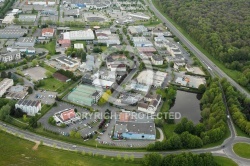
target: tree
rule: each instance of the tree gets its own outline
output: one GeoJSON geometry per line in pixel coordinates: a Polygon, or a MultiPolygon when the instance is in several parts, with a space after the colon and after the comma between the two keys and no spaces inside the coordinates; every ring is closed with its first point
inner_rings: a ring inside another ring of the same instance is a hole
{"type": "Polygon", "coordinates": [[[52,116],[50,118],[49,116],[48,123],[52,125],[56,125],[56,122],[52,116]]]}
{"type": "Polygon", "coordinates": [[[9,104],[5,105],[0,109],[0,118],[1,120],[9,122],[10,120],[10,112],[11,108],[9,104]]]}
{"type": "Polygon", "coordinates": [[[6,72],[4,70],[1,74],[1,78],[7,78],[8,77],[6,72]]]}
{"type": "Polygon", "coordinates": [[[12,73],[10,72],[8,72],[8,76],[7,76],[10,80],[12,77],[12,73]]]}
{"type": "Polygon", "coordinates": [[[33,88],[29,86],[28,89],[28,94],[32,94],[33,92],[33,88]]]}
{"type": "Polygon", "coordinates": [[[72,130],[71,130],[69,135],[71,136],[69,137],[75,137],[76,133],[76,131],[72,130]]]}
{"type": "Polygon", "coordinates": [[[51,59],[51,55],[48,54],[46,57],[47,60],[51,59]]]}
{"type": "Polygon", "coordinates": [[[170,63],[170,67],[173,68],[174,66],[174,62],[171,61],[170,63]]]}
{"type": "Polygon", "coordinates": [[[38,126],[37,120],[38,122],[37,116],[33,116],[35,117],[31,117],[29,121],[29,126],[31,126],[33,128],[37,128],[38,126]]]}
{"type": "Polygon", "coordinates": [[[47,78],[51,78],[53,74],[49,71],[46,71],[45,74],[47,78]]]}
{"type": "Polygon", "coordinates": [[[206,88],[204,84],[200,84],[198,88],[198,91],[203,94],[206,90],[206,88]]]}
{"type": "Polygon", "coordinates": [[[38,65],[38,61],[35,59],[33,59],[32,62],[32,66],[34,67],[38,65]]]}
{"type": "Polygon", "coordinates": [[[143,165],[144,166],[160,166],[162,161],[162,156],[158,153],[149,153],[151,154],[146,154],[143,159],[142,161],[143,165]]]}
{"type": "Polygon", "coordinates": [[[77,138],[81,138],[81,136],[80,132],[76,132],[75,137],[77,138]]]}

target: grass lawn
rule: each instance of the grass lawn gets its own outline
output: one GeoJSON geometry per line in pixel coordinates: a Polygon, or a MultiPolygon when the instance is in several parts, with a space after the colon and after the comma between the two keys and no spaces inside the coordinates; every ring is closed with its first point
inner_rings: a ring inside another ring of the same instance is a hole
{"type": "Polygon", "coordinates": [[[243,132],[238,126],[234,124],[234,125],[236,132],[237,136],[241,136],[245,137],[250,138],[250,136],[243,132]]]}
{"type": "Polygon", "coordinates": [[[223,71],[230,77],[234,80],[236,81],[237,80],[239,75],[241,75],[241,72],[234,70],[227,69],[224,65],[224,64],[219,61],[212,56],[204,49],[190,36],[189,36],[187,32],[178,25],[166,14],[162,11],[162,7],[159,6],[155,1],[156,0],[152,0],[152,1],[154,5],[161,13],[164,16],[181,32],[188,40],[204,54],[218,67],[223,71]]]}
{"type": "Polygon", "coordinates": [[[21,166],[22,165],[26,166],[31,165],[59,165],[63,166],[74,165],[93,166],[94,165],[99,166],[97,165],[108,166],[117,166],[115,165],[124,166],[129,165],[133,166],[140,165],[138,159],[134,162],[126,162],[122,160],[118,161],[115,157],[113,160],[109,157],[104,158],[103,156],[99,155],[100,156],[91,157],[86,154],[84,155],[79,153],[60,150],[44,146],[39,146],[37,150],[33,150],[32,148],[35,144],[31,142],[22,139],[9,134],[2,131],[0,131],[0,136],[1,140],[0,145],[2,153],[3,152],[0,156],[0,165],[17,165],[21,166]]]}
{"type": "Polygon", "coordinates": [[[221,166],[237,166],[239,165],[232,160],[228,158],[219,156],[214,156],[214,161],[221,166]]]}
{"type": "Polygon", "coordinates": [[[250,159],[250,144],[246,143],[237,143],[233,145],[233,149],[236,154],[241,157],[245,158],[250,159]]]}
{"type": "Polygon", "coordinates": [[[163,127],[163,132],[165,136],[166,140],[167,139],[173,135],[174,133],[174,129],[175,131],[176,124],[164,124],[163,127]]]}
{"type": "Polygon", "coordinates": [[[47,78],[43,80],[45,84],[45,85],[38,88],[50,91],[58,91],[58,89],[59,89],[63,86],[67,84],[67,83],[62,82],[54,78],[47,78]]]}
{"type": "Polygon", "coordinates": [[[43,67],[44,68],[52,73],[55,73],[57,70],[54,68],[45,64],[43,67]]]}
{"type": "Polygon", "coordinates": [[[50,42],[45,44],[38,44],[34,47],[41,48],[43,48],[48,50],[49,52],[49,54],[53,55],[57,52],[55,51],[56,41],[54,40],[50,42]]]}
{"type": "Polygon", "coordinates": [[[156,129],[156,139],[160,139],[160,133],[158,129],[156,129]]]}

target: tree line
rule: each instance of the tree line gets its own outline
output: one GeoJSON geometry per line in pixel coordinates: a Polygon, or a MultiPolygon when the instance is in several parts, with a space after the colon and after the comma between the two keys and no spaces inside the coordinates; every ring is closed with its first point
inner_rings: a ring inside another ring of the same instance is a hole
{"type": "Polygon", "coordinates": [[[3,18],[9,9],[11,8],[15,1],[13,0],[5,0],[4,3],[4,4],[0,9],[0,18],[3,18]]]}
{"type": "Polygon", "coordinates": [[[190,153],[173,154],[167,155],[163,157],[163,156],[157,153],[153,153],[147,154],[143,157],[142,161],[142,165],[145,166],[215,166],[219,165],[214,161],[214,158],[211,153],[192,154],[192,153],[188,152],[190,153]]]}
{"type": "Polygon", "coordinates": [[[226,79],[222,79],[221,82],[226,98],[228,107],[232,118],[235,124],[244,132],[249,135],[250,135],[250,99],[243,95],[234,88],[226,79]]]}
{"type": "Polygon", "coordinates": [[[201,118],[202,116],[201,122],[195,125],[194,126],[193,122],[185,118],[182,119],[180,123],[177,124],[173,135],[161,142],[157,142],[148,145],[147,150],[171,150],[184,148],[188,149],[195,148],[200,148],[204,145],[216,142],[222,139],[225,135],[227,130],[226,119],[226,109],[224,105],[222,96],[222,92],[219,86],[219,79],[213,79],[207,88],[202,97],[200,101],[201,109],[201,118]]]}
{"type": "Polygon", "coordinates": [[[165,13],[177,23],[209,53],[216,59],[218,60],[228,68],[234,70],[240,71],[238,77],[233,78],[241,85],[249,90],[250,90],[250,33],[249,28],[250,16],[250,3],[246,0],[237,1],[231,0],[207,0],[203,1],[177,0],[155,0],[155,1],[164,13],[165,13]]]}

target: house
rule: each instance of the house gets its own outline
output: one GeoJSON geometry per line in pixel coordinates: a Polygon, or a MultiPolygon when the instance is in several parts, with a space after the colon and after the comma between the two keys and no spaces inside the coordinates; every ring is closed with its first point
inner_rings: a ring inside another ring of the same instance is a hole
{"type": "Polygon", "coordinates": [[[54,36],[54,32],[55,32],[54,28],[43,28],[42,31],[42,37],[51,38],[54,36]]]}
{"type": "Polygon", "coordinates": [[[12,86],[14,85],[13,79],[4,78],[0,83],[0,97],[2,97],[5,92],[6,94],[7,89],[8,89],[12,86]]]}
{"type": "Polygon", "coordinates": [[[106,58],[106,62],[107,68],[111,70],[112,71],[126,71],[127,69],[127,57],[125,55],[121,54],[116,54],[118,55],[114,54],[116,55],[110,55],[107,57],[106,58]]]}
{"type": "Polygon", "coordinates": [[[175,70],[179,70],[180,67],[184,67],[185,65],[185,63],[180,62],[175,62],[174,65],[173,69],[174,68],[175,70]]]}
{"type": "Polygon", "coordinates": [[[15,44],[15,46],[22,47],[34,47],[36,40],[36,38],[34,37],[20,37],[15,44]]]}
{"type": "Polygon", "coordinates": [[[57,41],[60,47],[62,47],[67,48],[71,46],[71,41],[68,39],[61,39],[57,41]]]}
{"type": "Polygon", "coordinates": [[[156,138],[156,133],[155,124],[152,122],[123,122],[117,121],[115,125],[114,134],[114,138],[116,139],[141,140],[155,140],[156,138]]]}
{"type": "Polygon", "coordinates": [[[151,57],[151,62],[152,60],[153,65],[163,65],[163,58],[162,57],[158,55],[155,55],[151,57]]]}
{"type": "Polygon", "coordinates": [[[41,102],[37,100],[38,101],[32,100],[27,100],[21,99],[23,100],[19,100],[15,105],[16,110],[18,108],[20,108],[23,112],[27,113],[27,115],[31,116],[35,116],[41,109],[41,102]]]}
{"type": "Polygon", "coordinates": [[[147,94],[143,99],[143,100],[138,103],[138,111],[141,111],[146,113],[153,114],[155,113],[161,101],[161,99],[160,95],[153,95],[147,94]]]}
{"type": "Polygon", "coordinates": [[[80,116],[75,113],[74,109],[70,108],[68,108],[66,109],[55,113],[53,117],[57,124],[69,124],[75,121],[80,120],[80,116]]]}
{"type": "Polygon", "coordinates": [[[14,51],[12,52],[8,52],[5,54],[0,55],[0,61],[5,63],[8,62],[21,59],[21,56],[20,51],[14,51]]]}

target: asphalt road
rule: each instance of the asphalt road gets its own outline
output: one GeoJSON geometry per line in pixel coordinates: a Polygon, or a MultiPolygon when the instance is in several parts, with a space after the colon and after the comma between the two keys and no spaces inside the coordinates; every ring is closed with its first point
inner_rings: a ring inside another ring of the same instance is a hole
{"type": "Polygon", "coordinates": [[[231,84],[232,85],[237,88],[237,90],[244,94],[249,98],[250,98],[250,94],[231,78],[220,69],[214,65],[214,63],[208,58],[187,39],[177,28],[160,13],[152,3],[152,1],[150,0],[149,1],[145,0],[145,2],[149,7],[161,21],[165,23],[166,25],[176,37],[178,37],[183,44],[186,45],[189,50],[193,52],[196,57],[202,62],[204,62],[205,66],[206,67],[210,67],[214,73],[215,73],[220,77],[222,78],[223,77],[227,79],[231,84]]]}

